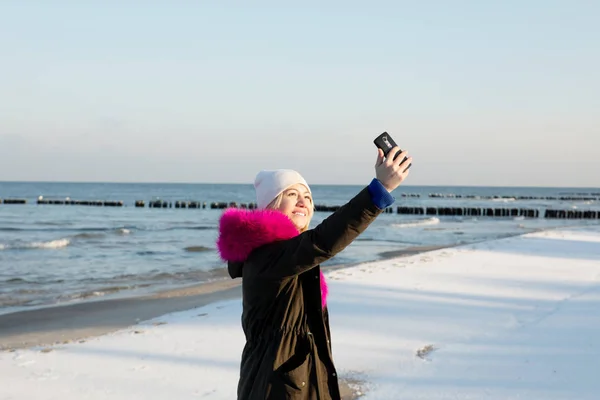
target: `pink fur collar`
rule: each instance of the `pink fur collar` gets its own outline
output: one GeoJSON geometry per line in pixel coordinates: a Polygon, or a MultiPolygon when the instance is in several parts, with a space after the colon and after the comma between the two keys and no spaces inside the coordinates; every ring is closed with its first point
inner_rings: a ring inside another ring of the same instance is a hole
{"type": "MultiPolygon", "coordinates": [[[[220,257],[225,261],[238,262],[244,262],[253,250],[263,245],[280,240],[286,240],[297,236],[299,232],[291,220],[281,212],[273,210],[252,210],[229,208],[222,215],[219,222],[219,236],[217,240],[217,246],[220,257]]],[[[325,308],[328,292],[328,286],[322,271],[320,275],[322,303],[325,308]]]]}

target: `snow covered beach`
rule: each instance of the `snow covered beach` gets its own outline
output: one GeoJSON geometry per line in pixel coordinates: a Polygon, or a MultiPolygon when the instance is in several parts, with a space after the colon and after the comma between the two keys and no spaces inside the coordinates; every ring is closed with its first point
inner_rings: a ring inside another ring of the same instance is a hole
{"type": "MultiPolygon", "coordinates": [[[[326,272],[330,288],[329,302],[334,356],[340,377],[365,399],[596,399],[600,390],[597,368],[600,354],[600,226],[554,230],[375,262],[326,272]]],[[[244,341],[240,325],[241,303],[239,297],[229,296],[197,308],[168,314],[81,342],[0,351],[1,399],[195,399],[235,399],[239,357],[244,341]]]]}

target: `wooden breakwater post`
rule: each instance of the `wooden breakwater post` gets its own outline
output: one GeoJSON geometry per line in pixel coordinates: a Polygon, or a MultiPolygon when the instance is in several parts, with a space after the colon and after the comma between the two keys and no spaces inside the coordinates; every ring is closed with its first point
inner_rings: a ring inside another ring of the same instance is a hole
{"type": "Polygon", "coordinates": [[[531,218],[538,218],[540,214],[538,209],[499,208],[456,207],[415,207],[397,206],[397,214],[410,215],[425,215],[448,216],[473,216],[496,217],[517,217],[519,216],[531,218]]]}
{"type": "Polygon", "coordinates": [[[123,201],[104,201],[103,206],[108,207],[123,207],[123,201]]]}
{"type": "Polygon", "coordinates": [[[222,209],[231,208],[252,209],[256,209],[257,207],[256,203],[242,203],[238,204],[237,202],[213,202],[209,205],[211,209],[222,209]]]}
{"type": "Polygon", "coordinates": [[[174,208],[181,209],[187,209],[187,208],[191,209],[195,209],[206,208],[206,203],[202,203],[198,201],[175,201],[174,206],[174,208]]]}
{"type": "Polygon", "coordinates": [[[423,207],[416,207],[398,206],[397,208],[397,212],[398,214],[417,215],[422,215],[426,212],[425,211],[423,207]]]}
{"type": "MultiPolygon", "coordinates": [[[[600,219],[600,210],[556,209],[543,207],[537,208],[497,207],[484,207],[412,206],[397,206],[396,208],[388,207],[382,213],[394,213],[408,215],[449,216],[470,217],[491,217],[495,218],[508,217],[543,218],[550,219],[600,219]]],[[[157,199],[147,202],[138,199],[134,202],[135,208],[144,208],[147,203],[149,208],[205,209],[209,207],[213,209],[240,208],[245,209],[257,209],[256,203],[220,202],[212,202],[208,206],[206,202],[178,200],[174,202],[157,199]]],[[[73,200],[68,197],[64,199],[49,199],[39,196],[36,204],[51,205],[73,205],[88,206],[125,207],[124,201],[94,200],[73,200]]],[[[340,205],[315,204],[314,208],[315,212],[334,212],[340,209],[340,205]]],[[[19,198],[0,199],[0,204],[27,204],[27,199],[19,198]]]]}
{"type": "Polygon", "coordinates": [[[95,200],[73,200],[69,198],[61,199],[46,199],[42,197],[44,196],[39,196],[37,200],[37,204],[42,205],[71,205],[90,206],[94,206],[101,207],[99,206],[110,207],[123,207],[125,202],[121,201],[117,201],[95,200]]]}
{"type": "Polygon", "coordinates": [[[19,199],[9,198],[7,199],[3,199],[0,203],[7,204],[26,204],[28,200],[24,199],[19,199]]]}
{"type": "Polygon", "coordinates": [[[211,202],[210,207],[210,209],[224,209],[228,207],[228,203],[224,202],[211,202]]]}
{"type": "MultiPolygon", "coordinates": [[[[537,200],[560,201],[593,201],[600,200],[597,193],[584,194],[576,196],[538,196],[496,195],[479,195],[465,194],[465,195],[449,193],[429,193],[427,197],[432,198],[457,199],[462,199],[464,198],[469,199],[492,200],[537,200]]],[[[411,195],[401,196],[404,197],[417,197],[411,195]]]]}
{"type": "MultiPolygon", "coordinates": [[[[188,209],[206,209],[206,202],[194,201],[184,201],[178,200],[174,202],[169,202],[162,200],[153,200],[148,202],[148,208],[167,208],[188,209]]],[[[136,208],[145,208],[146,202],[142,200],[136,200],[134,204],[136,208]]]]}
{"type": "Polygon", "coordinates": [[[157,200],[153,200],[148,203],[148,207],[151,208],[172,208],[172,203],[166,202],[168,201],[157,200]]]}
{"type": "Polygon", "coordinates": [[[600,219],[600,211],[594,210],[561,210],[547,209],[544,214],[544,218],[551,219],[600,219]]]}
{"type": "Polygon", "coordinates": [[[341,206],[332,206],[319,204],[315,204],[314,207],[315,212],[334,212],[341,208],[341,206]]]}

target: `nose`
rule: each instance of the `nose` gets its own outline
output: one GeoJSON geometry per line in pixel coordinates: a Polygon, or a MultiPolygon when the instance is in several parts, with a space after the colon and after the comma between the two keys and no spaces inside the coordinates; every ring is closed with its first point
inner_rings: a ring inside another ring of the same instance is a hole
{"type": "Polygon", "coordinates": [[[297,205],[300,206],[305,207],[306,202],[307,200],[305,198],[301,197],[299,197],[297,201],[297,205]]]}

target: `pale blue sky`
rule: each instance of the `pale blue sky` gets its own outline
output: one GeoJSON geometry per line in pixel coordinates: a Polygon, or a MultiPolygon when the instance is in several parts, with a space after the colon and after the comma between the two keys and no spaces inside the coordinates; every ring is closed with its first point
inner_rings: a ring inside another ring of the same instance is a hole
{"type": "Polygon", "coordinates": [[[251,182],[259,168],[295,168],[313,183],[367,183],[372,177],[376,152],[371,140],[385,129],[416,159],[408,183],[415,185],[465,185],[600,186],[600,1],[467,1],[303,2],[288,6],[281,2],[188,1],[0,1],[0,180],[231,182],[251,182]]]}

